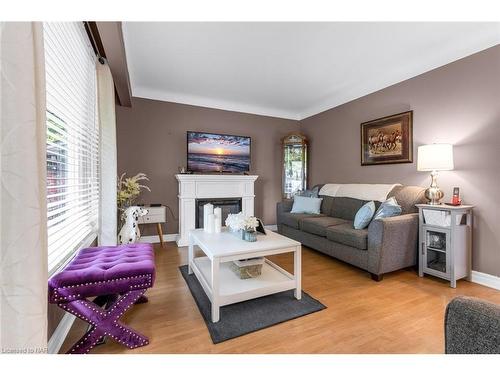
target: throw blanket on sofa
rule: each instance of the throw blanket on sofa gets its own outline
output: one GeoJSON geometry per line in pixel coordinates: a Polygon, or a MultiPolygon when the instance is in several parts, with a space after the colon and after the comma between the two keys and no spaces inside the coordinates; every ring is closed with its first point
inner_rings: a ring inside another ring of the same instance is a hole
{"type": "Polygon", "coordinates": [[[388,195],[394,187],[401,185],[402,184],[325,184],[319,192],[319,195],[323,195],[335,197],[345,197],[354,198],[367,201],[382,201],[386,200],[388,195]]]}

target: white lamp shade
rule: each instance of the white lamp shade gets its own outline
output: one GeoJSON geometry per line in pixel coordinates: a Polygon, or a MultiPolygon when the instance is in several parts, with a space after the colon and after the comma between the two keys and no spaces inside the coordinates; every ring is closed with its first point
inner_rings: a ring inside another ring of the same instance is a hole
{"type": "Polygon", "coordinates": [[[421,171],[446,170],[453,170],[454,166],[453,157],[453,146],[450,144],[432,144],[428,145],[418,146],[418,153],[417,170],[421,171]]]}

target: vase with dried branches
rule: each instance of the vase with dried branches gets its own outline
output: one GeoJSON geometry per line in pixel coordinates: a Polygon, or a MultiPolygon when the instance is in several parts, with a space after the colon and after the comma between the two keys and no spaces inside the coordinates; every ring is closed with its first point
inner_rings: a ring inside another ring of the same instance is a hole
{"type": "Polygon", "coordinates": [[[143,190],[151,191],[149,187],[140,183],[142,181],[150,181],[146,174],[142,173],[139,173],[132,177],[126,177],[126,173],[124,173],[117,179],[117,206],[118,206],[120,221],[122,214],[128,207],[132,206],[135,201],[139,196],[143,190]]]}

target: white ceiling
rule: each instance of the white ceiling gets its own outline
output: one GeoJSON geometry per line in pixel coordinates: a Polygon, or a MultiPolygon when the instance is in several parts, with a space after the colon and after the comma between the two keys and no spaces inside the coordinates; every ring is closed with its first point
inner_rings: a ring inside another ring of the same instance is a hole
{"type": "Polygon", "coordinates": [[[217,23],[123,22],[123,28],[125,45],[133,96],[299,120],[365,95],[500,43],[500,23],[239,23],[217,23]]]}

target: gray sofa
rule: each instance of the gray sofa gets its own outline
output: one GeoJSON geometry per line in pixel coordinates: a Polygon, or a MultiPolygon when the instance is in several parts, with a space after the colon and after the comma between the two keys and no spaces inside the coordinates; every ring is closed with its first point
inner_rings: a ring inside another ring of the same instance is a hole
{"type": "MultiPolygon", "coordinates": [[[[311,248],[370,272],[374,280],[380,281],[385,273],[416,265],[418,234],[418,211],[414,205],[418,203],[425,203],[424,188],[415,186],[400,186],[393,187],[387,197],[395,197],[402,209],[402,215],[372,221],[367,229],[356,230],[353,226],[354,217],[359,208],[368,201],[345,197],[319,196],[323,198],[320,215],[290,213],[293,204],[293,200],[285,200],[277,204],[277,224],[279,233],[296,240],[311,248]]],[[[377,209],[381,202],[375,202],[377,209]]]]}
{"type": "Polygon", "coordinates": [[[500,354],[500,305],[493,304],[476,298],[466,297],[461,296],[453,299],[447,306],[445,316],[445,350],[446,354],[500,354]]]}

